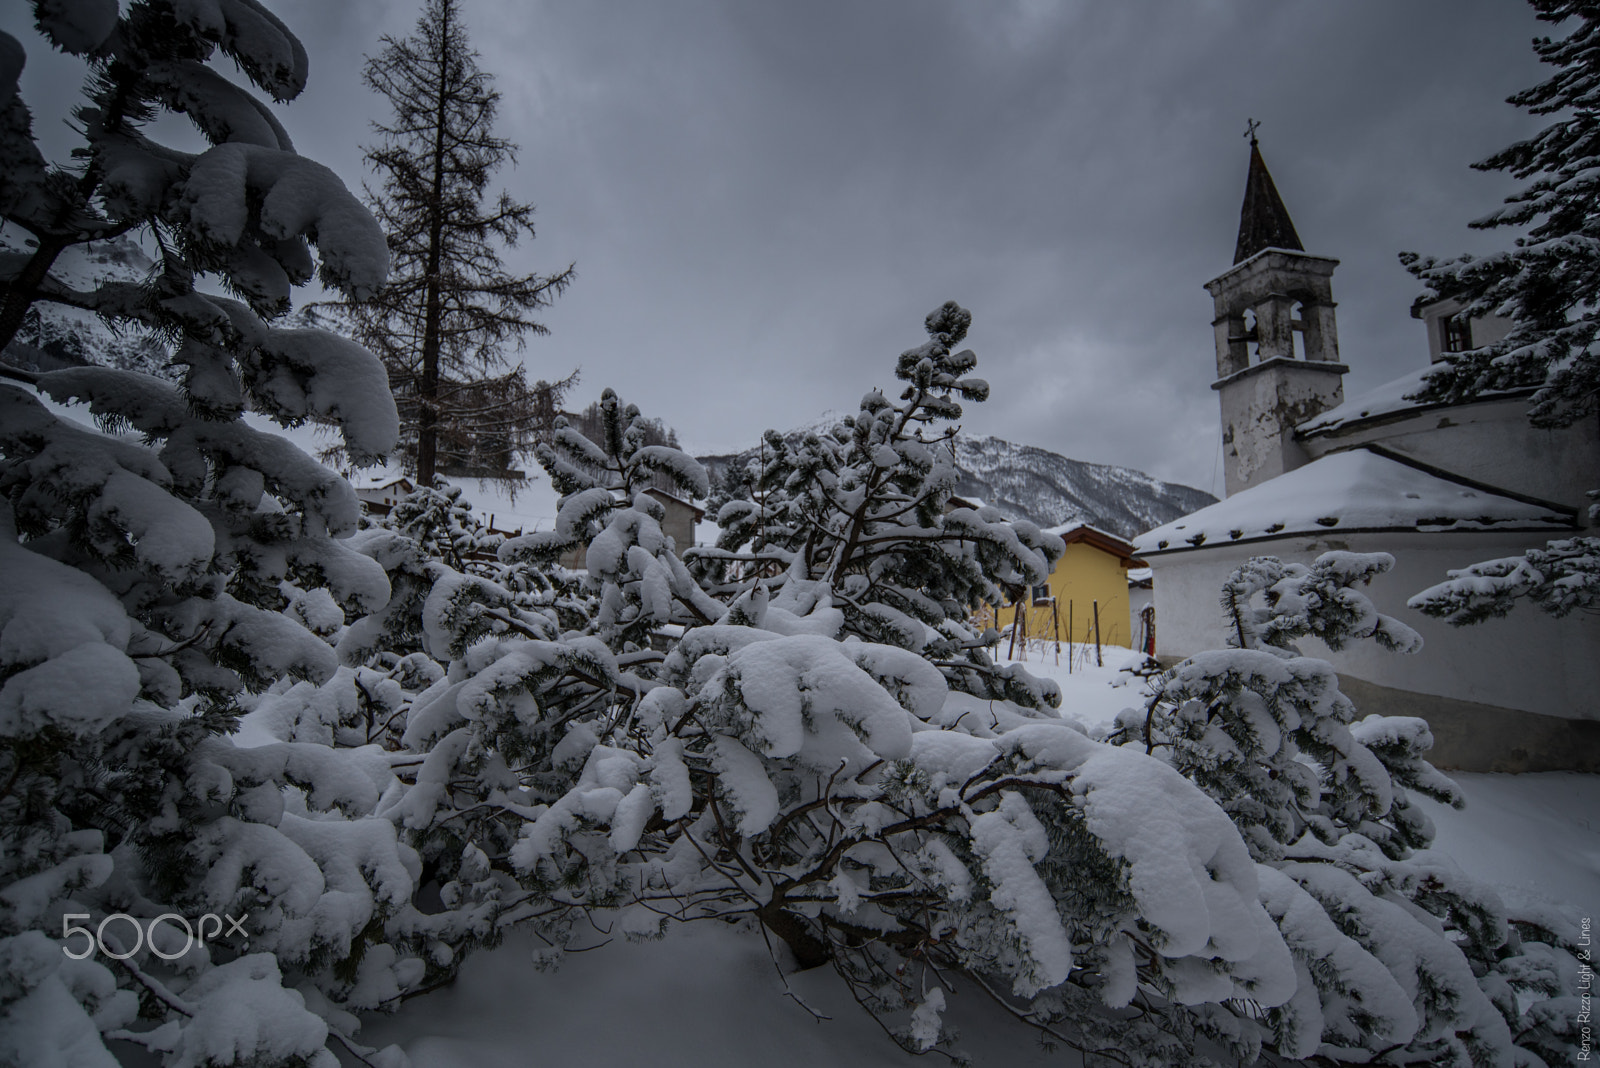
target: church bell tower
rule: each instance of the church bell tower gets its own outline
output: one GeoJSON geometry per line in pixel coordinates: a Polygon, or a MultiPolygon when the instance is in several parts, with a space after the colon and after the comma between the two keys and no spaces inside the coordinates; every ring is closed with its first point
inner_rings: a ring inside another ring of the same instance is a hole
{"type": "Polygon", "coordinates": [[[1293,436],[1296,425],[1343,402],[1342,375],[1349,369],[1339,361],[1331,276],[1339,261],[1305,251],[1261,154],[1252,123],[1249,167],[1233,266],[1204,285],[1213,298],[1217,378],[1211,387],[1219,393],[1225,466],[1225,493],[1229,496],[1304,464],[1308,458],[1293,436]]]}

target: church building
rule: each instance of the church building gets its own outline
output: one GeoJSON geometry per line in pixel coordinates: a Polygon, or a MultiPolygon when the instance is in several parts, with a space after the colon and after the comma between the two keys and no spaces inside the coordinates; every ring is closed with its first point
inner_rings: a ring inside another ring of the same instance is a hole
{"type": "Polygon", "coordinates": [[[1405,607],[1410,596],[1447,578],[1446,572],[1582,533],[1588,524],[1586,491],[1600,485],[1600,435],[1593,421],[1561,431],[1533,428],[1525,415],[1531,389],[1500,392],[1458,405],[1412,400],[1432,359],[1504,336],[1504,322],[1465,319],[1447,302],[1412,307],[1428,333],[1413,372],[1361,396],[1345,399],[1332,286],[1337,259],[1305,251],[1253,136],[1234,264],[1205,285],[1214,302],[1213,328],[1225,469],[1226,499],[1135,538],[1133,551],[1153,567],[1158,657],[1166,664],[1228,643],[1218,594],[1229,572],[1255,555],[1308,563],[1327,550],[1391,553],[1397,564],[1366,591],[1378,608],[1417,629],[1426,644],[1418,654],[1402,656],[1363,641],[1335,654],[1313,638],[1300,643],[1303,652],[1332,661],[1360,713],[1422,716],[1435,734],[1434,764],[1465,770],[1600,769],[1600,621],[1582,614],[1556,620],[1530,606],[1519,606],[1506,618],[1457,629],[1405,607]]]}

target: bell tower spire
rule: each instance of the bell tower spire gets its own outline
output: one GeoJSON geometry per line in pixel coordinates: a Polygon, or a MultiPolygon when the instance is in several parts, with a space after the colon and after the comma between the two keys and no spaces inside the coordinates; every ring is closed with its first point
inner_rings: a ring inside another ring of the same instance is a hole
{"type": "Polygon", "coordinates": [[[1241,209],[1240,222],[1233,263],[1239,264],[1267,248],[1304,251],[1304,247],[1263,159],[1255,133],[1260,124],[1251,118],[1246,131],[1251,146],[1245,196],[1241,209]]]}
{"type": "Polygon", "coordinates": [[[1306,463],[1307,457],[1293,436],[1296,425],[1342,402],[1342,376],[1348,369],[1339,359],[1331,276],[1339,261],[1306,252],[1262,156],[1253,119],[1249,121],[1250,156],[1233,267],[1205,284],[1215,303],[1214,331],[1218,378],[1211,387],[1220,394],[1227,493],[1232,494],[1306,463]]]}

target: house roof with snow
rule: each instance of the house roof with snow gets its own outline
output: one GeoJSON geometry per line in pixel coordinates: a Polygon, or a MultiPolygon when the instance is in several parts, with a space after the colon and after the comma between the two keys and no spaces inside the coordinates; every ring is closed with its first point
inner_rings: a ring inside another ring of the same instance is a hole
{"type": "Polygon", "coordinates": [[[1576,526],[1576,513],[1559,505],[1514,496],[1422,464],[1376,445],[1335,452],[1135,538],[1132,549],[1143,556],[1314,533],[1483,531],[1492,530],[1570,531],[1576,526]]]}
{"type": "Polygon", "coordinates": [[[655,486],[649,486],[643,491],[664,504],[672,503],[687,509],[692,513],[693,521],[698,522],[705,517],[706,511],[689,500],[655,486]]]}
{"type": "Polygon", "coordinates": [[[1117,557],[1124,568],[1135,568],[1143,565],[1143,561],[1134,559],[1134,545],[1123,538],[1081,522],[1071,522],[1047,529],[1047,533],[1056,535],[1069,545],[1081,542],[1117,557]]]}
{"type": "MultiPolygon", "coordinates": [[[[1422,390],[1426,376],[1431,368],[1425,367],[1367,391],[1339,405],[1298,424],[1295,429],[1296,436],[1304,437],[1330,433],[1354,424],[1371,421],[1382,421],[1391,416],[1399,416],[1436,408],[1458,406],[1458,402],[1412,400],[1407,397],[1422,390]]],[[[1480,395],[1479,400],[1493,400],[1526,395],[1531,389],[1486,392],[1480,395]]]]}
{"type": "Polygon", "coordinates": [[[391,468],[377,468],[357,471],[346,476],[349,483],[356,492],[380,490],[403,483],[410,489],[415,487],[412,481],[401,471],[391,468]]]}

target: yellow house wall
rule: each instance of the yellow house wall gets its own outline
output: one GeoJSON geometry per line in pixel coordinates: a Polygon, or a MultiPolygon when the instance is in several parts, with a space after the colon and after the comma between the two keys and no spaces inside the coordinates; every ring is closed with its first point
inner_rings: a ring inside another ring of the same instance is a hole
{"type": "MultiPolygon", "coordinates": [[[[1049,588],[1056,600],[1061,640],[1068,640],[1069,602],[1071,611],[1071,640],[1093,643],[1094,602],[1098,600],[1101,645],[1131,647],[1133,641],[1126,572],[1119,558],[1085,543],[1070,543],[1050,575],[1049,588]]],[[[1055,639],[1056,632],[1050,606],[1048,602],[1025,607],[1027,634],[1030,639],[1055,639]]],[[[1007,605],[999,610],[995,625],[1004,628],[1014,621],[1015,606],[1007,605]]]]}

